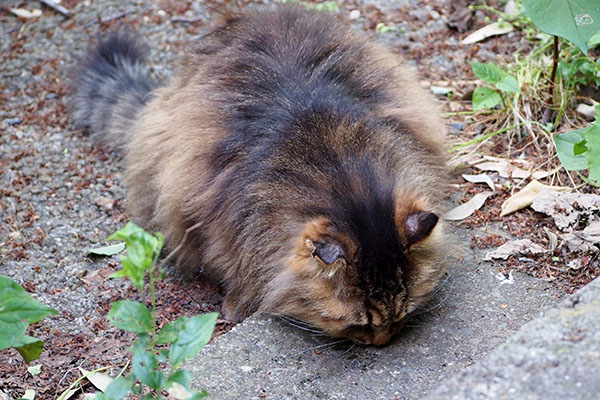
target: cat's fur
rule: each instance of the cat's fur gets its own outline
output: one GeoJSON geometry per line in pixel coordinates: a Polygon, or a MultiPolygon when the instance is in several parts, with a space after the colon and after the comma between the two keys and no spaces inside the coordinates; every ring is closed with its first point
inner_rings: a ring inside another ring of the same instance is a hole
{"type": "Polygon", "coordinates": [[[347,337],[358,343],[384,344],[401,326],[406,316],[427,301],[444,271],[447,244],[441,220],[446,180],[443,151],[444,129],[433,102],[397,57],[344,26],[331,15],[291,6],[282,6],[226,15],[185,57],[170,82],[158,89],[145,71],[139,45],[127,34],[114,34],[91,51],[74,84],[74,123],[87,129],[105,148],[124,152],[131,217],[148,229],[163,231],[171,247],[180,243],[187,228],[192,228],[178,256],[184,270],[195,275],[202,271],[223,285],[226,292],[224,307],[227,318],[242,319],[256,311],[288,315],[308,323],[333,336],[347,337]]]}

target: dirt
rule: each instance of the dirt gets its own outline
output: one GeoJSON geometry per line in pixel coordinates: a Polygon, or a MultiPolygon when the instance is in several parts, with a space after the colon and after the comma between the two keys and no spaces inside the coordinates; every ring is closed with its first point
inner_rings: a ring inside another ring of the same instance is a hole
{"type": "MultiPolygon", "coordinates": [[[[112,29],[127,27],[140,33],[150,45],[154,74],[168,78],[170,63],[186,44],[199,39],[215,10],[227,5],[229,1],[151,0],[63,0],[61,4],[73,12],[73,18],[67,18],[35,2],[9,0],[7,6],[43,10],[40,18],[22,19],[0,7],[0,27],[3,39],[0,43],[0,217],[0,274],[12,277],[37,299],[57,309],[60,315],[43,320],[29,328],[28,333],[45,341],[44,352],[32,365],[42,364],[41,374],[33,376],[26,371],[27,366],[14,350],[0,351],[0,390],[14,398],[20,397],[26,389],[35,389],[37,399],[57,398],[79,375],[77,367],[91,369],[107,366],[115,373],[126,364],[130,354],[125,350],[134,337],[110,326],[105,317],[113,302],[125,298],[142,300],[138,292],[125,281],[107,278],[119,268],[117,257],[90,259],[84,249],[108,244],[105,239],[128,221],[125,192],[119,158],[94,147],[87,135],[70,127],[65,102],[72,68],[95,36],[112,29]]],[[[476,11],[466,33],[450,29],[445,22],[455,10],[451,1],[415,0],[401,2],[346,0],[340,4],[339,17],[359,30],[363,30],[404,57],[420,71],[424,85],[451,86],[455,96],[439,98],[444,112],[470,111],[469,95],[477,84],[469,64],[469,60],[505,62],[519,49],[525,52],[531,47],[520,30],[466,47],[459,42],[467,33],[486,24],[485,16],[494,17],[490,12],[476,11]],[[376,33],[376,26],[381,22],[399,29],[386,33],[376,33]],[[357,20],[349,18],[353,10],[361,11],[357,20]]],[[[511,195],[507,189],[490,198],[483,208],[460,224],[484,231],[490,225],[499,226],[502,231],[473,236],[469,243],[482,248],[496,247],[511,237],[529,237],[543,245],[548,243],[543,227],[552,228],[552,221],[528,209],[500,219],[500,204],[511,195]]],[[[201,280],[194,282],[180,280],[172,270],[168,270],[167,277],[160,285],[158,294],[161,325],[180,316],[219,310],[222,298],[219,288],[201,280]]],[[[496,264],[500,270],[521,269],[554,282],[567,293],[585,284],[600,273],[598,256],[587,256],[578,271],[564,268],[570,256],[560,250],[531,261],[514,258],[496,264]]],[[[527,157],[538,165],[547,160],[547,153],[533,146],[528,138],[508,139],[500,134],[479,150],[500,157],[527,157]]],[[[485,119],[485,115],[456,115],[447,118],[453,142],[470,140],[495,121],[485,119]]],[[[463,202],[486,188],[481,185],[465,183],[458,174],[454,182],[458,196],[463,202]]],[[[219,319],[216,335],[227,332],[233,324],[219,319]]],[[[553,177],[555,184],[566,184],[570,181],[563,172],[553,177]]],[[[494,175],[495,182],[503,186],[504,180],[494,175]]],[[[490,6],[498,6],[499,1],[487,1],[490,6]]],[[[553,161],[546,168],[558,165],[553,161]]]]}

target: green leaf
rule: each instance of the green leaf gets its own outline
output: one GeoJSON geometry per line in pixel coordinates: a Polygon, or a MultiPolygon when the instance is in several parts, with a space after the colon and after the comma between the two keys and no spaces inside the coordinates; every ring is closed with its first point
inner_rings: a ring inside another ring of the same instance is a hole
{"type": "Polygon", "coordinates": [[[164,237],[159,233],[153,235],[129,221],[125,227],[111,235],[107,240],[120,240],[125,242],[127,250],[127,255],[120,258],[123,265],[123,269],[110,276],[113,277],[129,277],[134,285],[139,289],[143,289],[143,279],[146,270],[150,267],[155,256],[159,254],[164,243],[164,237]]]}
{"type": "Polygon", "coordinates": [[[573,171],[583,170],[587,168],[587,160],[584,154],[575,155],[574,150],[575,146],[581,143],[584,139],[584,130],[588,128],[585,128],[580,129],[567,132],[554,136],[554,141],[556,146],[557,154],[562,165],[566,170],[573,171]]]}
{"type": "Polygon", "coordinates": [[[146,306],[139,302],[128,300],[115,301],[107,317],[107,318],[111,324],[124,330],[139,333],[151,332],[153,328],[153,321],[151,313],[146,306]]]}
{"type": "Polygon", "coordinates": [[[18,341],[12,345],[20,354],[27,363],[31,362],[39,357],[42,351],[43,347],[43,341],[27,335],[25,335],[18,339],[18,341]]]}
{"type": "Polygon", "coordinates": [[[472,101],[474,110],[486,109],[487,108],[492,108],[501,102],[501,97],[499,93],[492,89],[485,87],[478,87],[473,93],[472,101]]]}
{"type": "Polygon", "coordinates": [[[580,142],[575,144],[573,149],[573,153],[575,156],[586,153],[588,150],[586,143],[587,143],[585,139],[584,140],[580,142]]]}
{"type": "Polygon", "coordinates": [[[25,335],[28,324],[37,322],[43,318],[51,314],[57,314],[57,312],[51,308],[46,306],[33,298],[20,286],[11,279],[5,276],[0,275],[0,350],[12,347],[16,348],[26,361],[29,362],[39,357],[42,348],[43,342],[34,338],[25,335]]]}
{"type": "Polygon", "coordinates": [[[594,124],[590,126],[585,130],[584,135],[586,146],[588,150],[585,154],[587,161],[587,165],[589,172],[589,178],[597,183],[600,183],[600,116],[598,116],[594,124]]]}
{"type": "Polygon", "coordinates": [[[158,360],[154,354],[144,350],[137,350],[134,354],[132,360],[132,368],[135,375],[142,383],[153,389],[161,389],[165,383],[165,378],[162,372],[159,368],[158,360]]]}
{"type": "Polygon", "coordinates": [[[522,0],[528,15],[536,26],[544,32],[564,38],[572,42],[586,55],[588,50],[587,43],[600,28],[600,6],[597,0],[522,0]]]}
{"type": "Polygon", "coordinates": [[[125,250],[125,243],[117,243],[117,244],[101,247],[99,248],[87,249],[87,253],[90,254],[98,255],[103,256],[111,256],[115,254],[120,253],[124,248],[125,250]]]}
{"type": "Polygon", "coordinates": [[[218,317],[218,313],[209,313],[195,316],[184,320],[184,325],[179,333],[176,341],[172,344],[169,356],[171,365],[175,368],[182,362],[193,357],[209,342],[215,327],[216,321],[218,317]]]}
{"type": "Polygon", "coordinates": [[[135,287],[140,291],[143,287],[144,283],[145,269],[140,268],[130,261],[130,259],[124,256],[120,256],[121,263],[123,267],[122,269],[114,273],[109,276],[110,278],[127,277],[131,280],[135,287]]]}
{"type": "Polygon", "coordinates": [[[518,93],[520,92],[520,89],[518,81],[512,76],[508,75],[506,75],[497,83],[494,85],[500,90],[502,90],[507,92],[518,93]]]}
{"type": "Polygon", "coordinates": [[[188,371],[184,370],[178,370],[172,374],[168,378],[166,387],[168,391],[170,396],[176,399],[194,400],[203,398],[209,394],[203,390],[200,392],[193,392],[190,386],[189,382],[191,381],[192,375],[188,371]]]}
{"type": "Polygon", "coordinates": [[[493,62],[485,63],[471,62],[472,69],[476,76],[486,82],[492,84],[496,84],[502,80],[507,74],[503,71],[493,62]]]}
{"type": "Polygon", "coordinates": [[[115,379],[108,385],[103,393],[96,393],[96,400],[120,400],[132,389],[133,383],[127,379],[121,376],[115,379]]]}
{"type": "Polygon", "coordinates": [[[183,316],[175,320],[165,324],[158,334],[156,340],[156,344],[164,344],[173,343],[177,338],[179,333],[183,328],[188,318],[183,316]]]}
{"type": "Polygon", "coordinates": [[[590,39],[588,42],[588,44],[589,48],[593,48],[599,45],[600,43],[600,30],[598,30],[590,39]]]}

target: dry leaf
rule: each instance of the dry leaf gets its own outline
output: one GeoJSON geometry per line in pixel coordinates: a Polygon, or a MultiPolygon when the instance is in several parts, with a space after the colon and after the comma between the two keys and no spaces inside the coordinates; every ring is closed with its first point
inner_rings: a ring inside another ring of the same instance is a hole
{"type": "Polygon", "coordinates": [[[465,203],[458,206],[444,215],[443,218],[447,220],[461,220],[466,218],[471,215],[475,211],[482,207],[485,202],[487,198],[494,194],[494,192],[487,191],[487,192],[478,193],[465,203]]]}
{"type": "Polygon", "coordinates": [[[525,170],[521,168],[514,166],[511,162],[504,160],[499,161],[488,161],[484,162],[474,165],[477,169],[484,171],[493,171],[498,172],[501,177],[507,178],[511,177],[517,179],[523,179],[528,178],[530,174],[529,170],[525,170]]]}
{"type": "Polygon", "coordinates": [[[545,231],[547,235],[549,240],[550,250],[553,251],[558,247],[558,236],[553,232],[548,229],[549,228],[544,227],[544,231],[545,231]]]}
{"type": "Polygon", "coordinates": [[[595,194],[569,193],[559,193],[548,190],[542,190],[535,198],[531,206],[535,211],[543,213],[552,217],[557,227],[563,231],[569,228],[575,228],[582,216],[587,218],[600,210],[600,196],[595,194]]]}
{"type": "Polygon", "coordinates": [[[42,15],[42,13],[41,9],[34,9],[31,11],[28,10],[23,8],[10,8],[9,11],[13,14],[21,18],[26,19],[36,18],[42,15]]]}
{"type": "Polygon", "coordinates": [[[502,217],[531,205],[537,195],[544,189],[556,191],[561,191],[570,190],[569,188],[545,185],[536,180],[533,180],[528,184],[519,192],[513,195],[502,204],[500,217],[502,217]]]}
{"type": "Polygon", "coordinates": [[[493,259],[501,259],[506,260],[509,256],[514,255],[530,255],[539,254],[545,252],[543,247],[534,243],[528,239],[520,239],[516,240],[510,241],[499,247],[495,250],[487,253],[484,258],[484,260],[489,261],[493,259]]]}
{"type": "Polygon", "coordinates": [[[562,165],[559,165],[558,167],[552,170],[548,171],[539,170],[535,172],[531,175],[533,179],[540,180],[552,175],[559,171],[562,167],[562,165]]]}
{"type": "Polygon", "coordinates": [[[513,26],[511,24],[504,22],[494,22],[469,34],[466,38],[461,41],[462,44],[470,44],[478,42],[492,36],[505,34],[510,32],[513,30],[513,26]]]}
{"type": "Polygon", "coordinates": [[[109,375],[97,372],[91,372],[79,367],[80,372],[100,391],[104,392],[113,379],[109,375]]]}
{"type": "Polygon", "coordinates": [[[491,178],[486,174],[473,175],[463,174],[462,177],[466,180],[473,183],[485,183],[489,186],[492,191],[495,191],[495,186],[491,178]]]}
{"type": "Polygon", "coordinates": [[[598,251],[598,247],[594,244],[600,244],[600,221],[594,221],[582,231],[575,231],[562,236],[571,252],[576,252],[598,251]]]}

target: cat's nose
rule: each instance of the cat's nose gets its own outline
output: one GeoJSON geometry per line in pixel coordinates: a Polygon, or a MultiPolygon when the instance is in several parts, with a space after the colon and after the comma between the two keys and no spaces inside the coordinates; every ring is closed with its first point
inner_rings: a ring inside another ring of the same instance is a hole
{"type": "Polygon", "coordinates": [[[392,335],[392,330],[388,329],[375,329],[371,337],[371,344],[378,346],[380,346],[386,344],[390,339],[392,335]]]}

